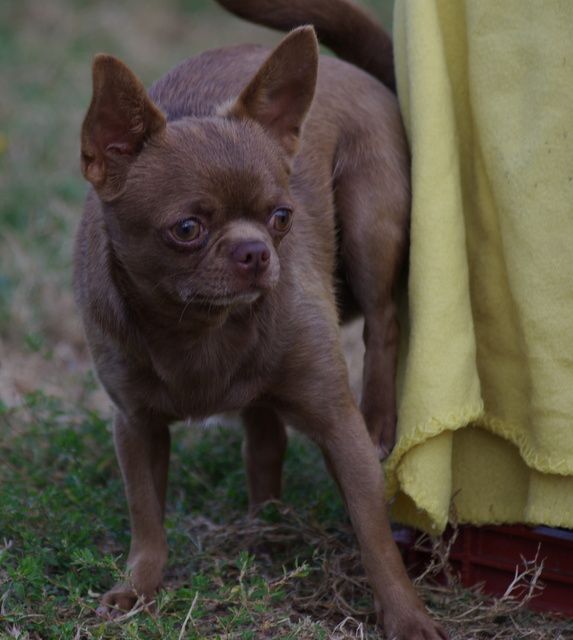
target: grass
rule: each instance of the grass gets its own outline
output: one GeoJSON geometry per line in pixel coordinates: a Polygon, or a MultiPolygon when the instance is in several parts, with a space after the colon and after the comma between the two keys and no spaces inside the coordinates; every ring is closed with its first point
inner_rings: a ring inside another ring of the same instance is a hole
{"type": "MultiPolygon", "coordinates": [[[[153,614],[141,607],[114,620],[104,620],[95,614],[100,595],[121,578],[130,536],[122,487],[112,448],[109,421],[96,412],[70,406],[60,399],[37,392],[26,396],[20,408],[0,407],[0,429],[10,435],[1,443],[0,496],[0,639],[19,638],[23,640],[90,639],[148,640],[283,638],[317,640],[329,638],[379,638],[373,625],[371,595],[362,569],[355,540],[333,484],[328,477],[316,448],[298,437],[291,438],[285,468],[285,504],[269,504],[255,520],[245,517],[247,499],[240,450],[240,430],[216,427],[205,431],[180,425],[175,428],[166,522],[170,553],[165,590],[158,596],[153,614]]],[[[524,638],[562,640],[573,637],[573,623],[528,612],[523,605],[538,589],[539,565],[528,564],[519,575],[514,589],[501,599],[484,598],[477,590],[462,589],[454,577],[446,587],[434,583],[431,570],[417,585],[430,609],[449,629],[453,640],[473,638],[524,638]]],[[[434,569],[440,569],[448,559],[442,548],[435,546],[434,569]]]]}
{"type": "MultiPolygon", "coordinates": [[[[127,510],[110,436],[109,404],[94,381],[70,288],[72,241],[86,189],[78,168],[79,127],[91,93],[90,62],[94,53],[105,50],[123,58],[147,84],[183,58],[203,49],[239,42],[277,43],[278,35],[227,16],[209,0],[17,0],[0,3],[0,455],[0,640],[19,638],[23,640],[235,638],[281,638],[306,639],[379,637],[371,623],[371,599],[348,520],[316,449],[300,438],[291,438],[285,469],[285,505],[269,505],[256,521],[245,518],[246,494],[238,430],[175,428],[167,516],[170,557],[165,589],[157,599],[155,614],[140,610],[109,622],[94,615],[101,594],[121,577],[129,540],[127,510]]],[[[436,615],[448,625],[454,638],[573,638],[572,624],[526,613],[515,600],[490,601],[453,583],[445,590],[426,580],[419,588],[436,615]]],[[[369,4],[389,25],[392,0],[370,0],[369,4]]],[[[531,584],[535,575],[528,573],[522,579],[531,584]]]]}

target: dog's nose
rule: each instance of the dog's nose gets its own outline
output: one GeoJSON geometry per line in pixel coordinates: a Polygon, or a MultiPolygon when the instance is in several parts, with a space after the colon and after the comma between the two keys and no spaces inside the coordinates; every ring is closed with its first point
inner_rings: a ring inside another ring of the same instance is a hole
{"type": "Polygon", "coordinates": [[[265,271],[270,263],[270,251],[267,245],[262,241],[243,241],[233,246],[230,255],[238,270],[246,275],[256,275],[265,271]]]}

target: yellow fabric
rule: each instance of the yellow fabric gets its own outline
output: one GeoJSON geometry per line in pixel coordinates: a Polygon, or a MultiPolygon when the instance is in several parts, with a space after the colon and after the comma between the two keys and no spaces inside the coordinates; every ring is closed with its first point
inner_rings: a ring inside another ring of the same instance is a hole
{"type": "Polygon", "coordinates": [[[412,150],[413,201],[409,285],[409,334],[399,402],[398,444],[386,465],[388,490],[396,519],[437,533],[445,527],[452,500],[460,522],[483,523],[520,522],[573,527],[573,0],[396,0],[394,32],[399,97],[412,150]]]}

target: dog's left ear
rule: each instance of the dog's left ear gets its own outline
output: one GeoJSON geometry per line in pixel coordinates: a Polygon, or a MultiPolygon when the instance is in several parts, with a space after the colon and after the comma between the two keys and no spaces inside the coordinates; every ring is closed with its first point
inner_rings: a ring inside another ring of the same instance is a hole
{"type": "Polygon", "coordinates": [[[246,117],[257,121],[273,137],[277,140],[290,158],[296,153],[302,126],[313,99],[316,86],[318,66],[318,41],[313,27],[307,26],[298,28],[289,33],[267,59],[254,77],[227,112],[230,116],[242,118],[246,117]]]}

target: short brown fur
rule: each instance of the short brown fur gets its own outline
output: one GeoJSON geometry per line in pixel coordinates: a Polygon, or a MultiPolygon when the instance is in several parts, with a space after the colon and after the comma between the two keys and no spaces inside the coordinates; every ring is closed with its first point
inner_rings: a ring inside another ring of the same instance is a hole
{"type": "MultiPolygon", "coordinates": [[[[273,52],[251,45],[208,52],[180,64],[152,86],[148,93],[127,66],[111,56],[97,56],[93,64],[94,95],[82,128],[82,172],[92,185],[77,238],[75,258],[75,289],[98,374],[115,405],[114,438],[130,511],[132,538],[128,561],[130,581],[115,587],[103,597],[102,610],[130,609],[139,594],[150,600],[160,586],[168,552],[163,525],[169,451],[169,423],[184,418],[200,419],[222,411],[241,410],[245,424],[245,454],[251,509],[280,494],[287,421],[319,444],[343,495],[357,535],[377,606],[388,635],[403,640],[436,640],[446,635],[427,615],[406,574],[392,536],[384,504],[382,474],[378,458],[392,447],[396,417],[394,383],[398,330],[393,292],[406,255],[409,205],[408,154],[396,99],[376,78],[344,62],[319,56],[313,28],[303,27],[288,34],[273,52]],[[365,381],[361,413],[351,396],[338,326],[340,299],[359,309],[365,316],[365,381]],[[338,302],[335,273],[343,273],[338,302]]],[[[328,12],[331,0],[273,2],[283,22],[268,18],[269,0],[221,1],[224,6],[272,26],[292,27],[320,16],[319,32],[344,56],[360,64],[366,51],[352,48],[349,27],[360,23],[369,42],[385,43],[385,57],[363,66],[384,81],[392,67],[390,40],[374,22],[343,0],[336,0],[337,13],[328,12]]]]}

